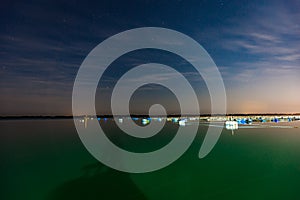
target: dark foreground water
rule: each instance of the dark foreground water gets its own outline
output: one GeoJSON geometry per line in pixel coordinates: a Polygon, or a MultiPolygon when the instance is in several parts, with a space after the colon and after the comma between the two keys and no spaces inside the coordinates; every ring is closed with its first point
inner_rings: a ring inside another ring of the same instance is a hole
{"type": "MultiPolygon", "coordinates": [[[[230,131],[224,130],[219,141],[211,153],[203,159],[198,159],[198,154],[207,126],[200,127],[197,137],[187,152],[178,160],[164,169],[154,172],[142,174],[131,174],[115,171],[101,164],[90,155],[81,143],[76,131],[72,120],[16,120],[6,121],[0,122],[1,193],[0,199],[6,200],[13,199],[37,200],[48,199],[173,199],[300,199],[300,128],[286,129],[238,129],[233,136],[230,131]]],[[[136,147],[136,151],[150,150],[154,147],[161,147],[172,139],[177,125],[169,123],[159,136],[147,142],[141,142],[121,137],[113,122],[102,123],[104,129],[109,130],[111,139],[128,149],[136,147]]],[[[299,122],[295,121],[293,125],[300,126],[299,122]]]]}

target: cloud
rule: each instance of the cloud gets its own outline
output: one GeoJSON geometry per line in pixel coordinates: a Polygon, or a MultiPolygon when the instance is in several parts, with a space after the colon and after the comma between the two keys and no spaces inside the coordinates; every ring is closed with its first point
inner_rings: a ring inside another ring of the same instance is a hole
{"type": "Polygon", "coordinates": [[[228,27],[224,29],[225,37],[221,44],[221,47],[226,50],[232,51],[233,53],[244,54],[243,58],[239,59],[232,63],[234,67],[248,69],[249,67],[260,71],[264,68],[271,68],[275,71],[280,69],[283,70],[289,69],[296,70],[300,65],[300,16],[298,12],[292,12],[291,4],[288,6],[277,3],[271,4],[257,8],[248,18],[235,22],[236,26],[232,27],[228,27]]]}
{"type": "Polygon", "coordinates": [[[224,33],[223,40],[219,40],[219,44],[224,51],[229,51],[228,56],[229,60],[231,55],[233,58],[225,67],[221,68],[222,75],[224,75],[225,84],[227,89],[227,95],[229,99],[229,112],[299,112],[300,102],[299,104],[300,97],[297,86],[300,80],[300,17],[299,12],[292,8],[293,4],[282,5],[274,3],[259,7],[255,10],[246,18],[234,21],[234,25],[225,27],[223,33],[224,33]]]}
{"type": "Polygon", "coordinates": [[[251,53],[264,53],[272,55],[290,54],[291,53],[299,52],[300,40],[300,14],[292,9],[293,4],[282,5],[282,3],[275,3],[257,7],[247,18],[234,20],[232,26],[224,28],[225,37],[225,43],[224,48],[228,48],[233,47],[247,50],[251,53]]]}

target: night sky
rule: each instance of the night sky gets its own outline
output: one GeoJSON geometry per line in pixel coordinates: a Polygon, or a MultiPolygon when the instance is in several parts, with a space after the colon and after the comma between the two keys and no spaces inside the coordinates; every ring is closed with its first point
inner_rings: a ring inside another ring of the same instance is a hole
{"type": "MultiPolygon", "coordinates": [[[[93,2],[81,1],[2,1],[0,7],[0,115],[72,115],[72,88],[78,70],[82,62],[91,50],[101,42],[111,36],[118,33],[129,29],[141,27],[162,27],[176,30],[189,36],[201,44],[214,60],[223,77],[228,99],[228,113],[293,113],[300,112],[300,97],[298,84],[300,80],[300,1],[266,1],[262,0],[244,1],[142,1],[110,1],[93,2]]],[[[192,67],[182,59],[164,52],[152,50],[140,50],[120,57],[105,74],[98,86],[96,101],[98,114],[105,114],[110,112],[108,100],[112,89],[117,79],[124,73],[135,65],[150,62],[161,62],[180,70],[193,85],[199,99],[201,110],[209,113],[209,96],[202,78],[195,75],[192,67]]],[[[136,92],[130,105],[134,113],[141,114],[145,112],[156,97],[160,97],[160,101],[168,107],[168,113],[177,113],[178,103],[172,94],[165,88],[154,85],[149,85],[136,92]]]]}

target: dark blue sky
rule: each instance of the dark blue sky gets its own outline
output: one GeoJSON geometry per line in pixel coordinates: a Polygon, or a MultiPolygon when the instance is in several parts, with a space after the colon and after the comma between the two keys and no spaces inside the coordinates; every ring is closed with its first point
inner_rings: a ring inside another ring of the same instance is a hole
{"type": "MultiPolygon", "coordinates": [[[[71,114],[71,99],[73,83],[78,69],[86,56],[94,47],[107,38],[122,31],[134,28],[150,26],[167,28],[179,31],[191,37],[201,44],[209,53],[219,68],[225,83],[228,100],[228,112],[300,112],[300,97],[297,86],[300,80],[300,1],[217,1],[98,1],[89,3],[85,1],[28,1],[24,2],[8,1],[1,3],[0,21],[1,25],[0,34],[0,115],[36,115],[71,114]]],[[[106,100],[115,80],[125,68],[116,67],[107,72],[103,85],[99,84],[98,106],[99,113],[107,113],[109,109],[106,100]]],[[[141,63],[152,59],[172,65],[179,62],[173,61],[166,55],[149,51],[141,53],[137,52],[119,61],[119,65],[125,66],[134,63],[141,63]]],[[[192,76],[189,81],[193,82],[204,111],[209,111],[208,95],[202,80],[192,76]]],[[[169,99],[172,95],[161,98],[163,102],[172,102],[170,108],[171,112],[176,112],[176,102],[169,99]]],[[[136,98],[136,107],[134,112],[143,112],[143,98],[136,98]]],[[[161,89],[153,89],[153,95],[168,94],[161,89]]],[[[182,70],[187,74],[193,70],[187,67],[182,70]]]]}

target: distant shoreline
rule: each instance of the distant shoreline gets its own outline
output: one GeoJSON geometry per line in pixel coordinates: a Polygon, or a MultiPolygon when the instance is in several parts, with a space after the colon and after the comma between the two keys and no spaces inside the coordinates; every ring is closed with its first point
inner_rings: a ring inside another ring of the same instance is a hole
{"type": "MultiPolygon", "coordinates": [[[[71,119],[75,117],[73,116],[64,116],[56,115],[58,116],[39,115],[41,116],[35,115],[37,116],[31,115],[33,116],[0,116],[0,120],[11,120],[30,119],[71,119]]],[[[295,113],[291,114],[285,113],[258,113],[256,114],[226,114],[226,116],[248,116],[250,117],[257,116],[300,116],[300,113],[295,113]]],[[[189,117],[197,117],[199,116],[204,117],[223,116],[225,115],[217,114],[213,115],[209,114],[198,115],[184,114],[186,115],[174,114],[170,114],[172,115],[167,115],[167,117],[182,117],[180,116],[189,117]]],[[[149,117],[149,115],[142,115],[134,114],[129,117],[138,118],[149,117]]],[[[112,118],[115,116],[111,115],[97,115],[98,118],[112,118]]],[[[130,116],[122,115],[116,115],[116,117],[128,117],[130,116]]],[[[80,116],[75,116],[76,118],[79,117],[84,117],[84,115],[80,116]]],[[[156,116],[159,117],[161,116],[156,116]]]]}

